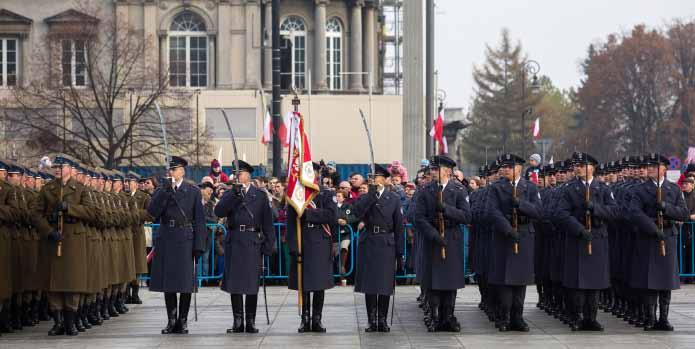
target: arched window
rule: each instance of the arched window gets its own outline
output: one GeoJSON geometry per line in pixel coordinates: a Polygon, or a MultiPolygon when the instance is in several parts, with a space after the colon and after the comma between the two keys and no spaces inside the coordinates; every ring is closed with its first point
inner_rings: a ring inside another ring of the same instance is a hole
{"type": "Polygon", "coordinates": [[[205,22],[199,15],[191,11],[185,10],[177,15],[171,23],[169,37],[169,75],[170,85],[176,87],[203,87],[207,86],[208,64],[208,50],[207,45],[208,41],[205,22]]]}
{"type": "Polygon", "coordinates": [[[330,90],[338,90],[342,89],[342,38],[342,27],[338,18],[331,18],[326,24],[326,39],[327,76],[327,84],[330,90]]]}
{"type": "Polygon", "coordinates": [[[294,16],[288,16],[282,23],[280,27],[280,34],[282,38],[281,48],[285,50],[283,57],[288,59],[282,63],[282,70],[281,87],[287,89],[293,86],[298,89],[303,89],[305,85],[306,57],[306,27],[304,22],[300,17],[294,16]]]}

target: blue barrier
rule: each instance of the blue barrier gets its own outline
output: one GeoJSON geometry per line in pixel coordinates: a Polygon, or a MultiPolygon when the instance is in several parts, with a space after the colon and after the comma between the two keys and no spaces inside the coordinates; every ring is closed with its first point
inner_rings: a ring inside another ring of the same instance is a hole
{"type": "Polygon", "coordinates": [[[695,239],[693,235],[695,232],[695,222],[686,222],[681,224],[679,229],[678,246],[679,276],[684,277],[691,278],[695,277],[695,239]],[[688,262],[685,259],[686,257],[690,257],[688,262]],[[690,228],[685,231],[683,227],[690,228]]]}
{"type": "MultiPolygon", "coordinates": [[[[261,277],[267,280],[283,280],[288,278],[287,269],[287,257],[284,248],[287,244],[282,241],[283,229],[286,229],[286,223],[274,223],[276,235],[276,248],[277,252],[272,258],[276,259],[275,266],[278,268],[273,272],[271,266],[271,256],[264,256],[263,263],[263,269],[261,277]]],[[[204,281],[221,280],[224,274],[224,270],[217,270],[215,240],[216,231],[221,229],[225,238],[228,233],[226,227],[221,224],[208,224],[206,225],[210,232],[210,247],[209,251],[210,255],[210,266],[207,275],[203,272],[202,256],[197,260],[197,272],[199,285],[204,281]]],[[[360,231],[355,232],[349,224],[344,227],[350,236],[349,261],[349,268],[343,273],[334,273],[334,277],[339,278],[345,278],[350,276],[356,271],[356,254],[359,248],[359,237],[360,231]]],[[[468,241],[468,229],[464,224],[459,227],[464,235],[462,241],[464,270],[467,272],[466,276],[471,276],[467,269],[468,241]]],[[[413,228],[412,224],[406,224],[403,232],[404,236],[404,244],[403,257],[407,261],[408,256],[413,253],[409,249],[408,242],[408,230],[413,228]]],[[[404,262],[404,268],[396,276],[397,279],[412,279],[416,277],[415,274],[407,272],[407,267],[404,262]]],[[[152,240],[155,241],[159,224],[146,224],[146,227],[152,228],[152,240]]],[[[340,249],[339,243],[342,239],[341,233],[341,229],[334,229],[337,233],[338,249],[340,249]]],[[[139,280],[149,280],[149,275],[140,275],[139,280]]],[[[414,235],[417,233],[413,230],[414,235]]]]}

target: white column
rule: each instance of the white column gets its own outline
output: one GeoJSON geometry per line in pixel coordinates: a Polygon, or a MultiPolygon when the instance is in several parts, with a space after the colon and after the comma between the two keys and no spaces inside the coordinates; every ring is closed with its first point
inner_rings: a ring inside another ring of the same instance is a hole
{"type": "Polygon", "coordinates": [[[247,0],[245,7],[245,11],[246,53],[245,57],[246,61],[245,89],[257,89],[260,82],[260,66],[261,62],[260,57],[260,42],[261,34],[260,25],[261,21],[260,14],[260,2],[257,0],[247,0]]]}
{"type": "Polygon", "coordinates": [[[157,24],[156,20],[157,16],[157,7],[155,3],[151,2],[145,2],[143,12],[143,21],[144,33],[143,40],[145,40],[146,48],[144,51],[144,62],[146,71],[149,76],[156,76],[157,70],[157,63],[162,64],[158,60],[158,56],[160,46],[160,42],[157,31],[157,24]],[[155,73],[152,75],[148,74],[155,73]]]}
{"type": "Polygon", "coordinates": [[[216,79],[218,88],[223,89],[228,89],[232,86],[231,59],[232,56],[230,51],[231,45],[231,8],[229,2],[220,2],[218,9],[218,24],[217,47],[216,53],[217,55],[217,66],[216,79]]]}
{"type": "Polygon", "coordinates": [[[376,48],[375,42],[376,36],[375,27],[376,29],[375,3],[371,3],[366,6],[364,22],[364,43],[363,70],[369,74],[362,76],[364,77],[363,82],[366,89],[370,88],[369,87],[371,75],[371,83],[376,86],[377,77],[376,75],[377,71],[376,56],[375,52],[376,48]]]}
{"type": "Polygon", "coordinates": [[[351,15],[351,67],[350,84],[350,89],[354,91],[363,91],[363,86],[362,81],[363,77],[359,73],[363,72],[362,57],[362,9],[364,5],[364,0],[354,0],[352,4],[351,15]]]}
{"type": "Polygon", "coordinates": [[[327,58],[326,51],[326,5],[329,0],[315,0],[314,31],[315,42],[314,49],[313,89],[318,90],[327,90],[326,75],[326,62],[327,58]]]}
{"type": "Polygon", "coordinates": [[[264,0],[265,8],[265,20],[264,37],[260,40],[265,40],[264,55],[264,71],[263,88],[268,90],[272,88],[272,4],[270,0],[264,0]]]}

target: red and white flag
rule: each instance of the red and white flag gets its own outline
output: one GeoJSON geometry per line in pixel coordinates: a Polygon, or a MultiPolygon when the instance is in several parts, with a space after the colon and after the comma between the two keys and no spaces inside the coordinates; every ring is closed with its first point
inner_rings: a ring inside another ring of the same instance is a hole
{"type": "Polygon", "coordinates": [[[535,138],[539,138],[540,136],[540,118],[537,118],[534,123],[533,130],[533,137],[535,138]]]}
{"type": "Polygon", "coordinates": [[[446,138],[443,133],[444,129],[444,124],[442,112],[440,111],[430,131],[430,136],[434,138],[434,139],[438,144],[439,154],[448,154],[448,147],[446,138]]]}
{"type": "MultiPolygon", "coordinates": [[[[264,124],[263,133],[262,137],[261,142],[265,145],[269,144],[272,140],[273,131],[274,131],[271,114],[270,114],[269,110],[266,109],[264,120],[264,124]]],[[[285,125],[287,124],[291,113],[286,116],[284,121],[280,123],[278,132],[281,143],[284,147],[288,147],[288,131],[285,125]]]]}
{"type": "Polygon", "coordinates": [[[305,208],[310,205],[313,199],[319,192],[318,178],[313,168],[313,164],[308,140],[304,131],[304,125],[302,116],[298,113],[292,113],[289,124],[290,125],[289,132],[288,172],[286,197],[287,201],[295,210],[298,217],[301,217],[305,208]]]}

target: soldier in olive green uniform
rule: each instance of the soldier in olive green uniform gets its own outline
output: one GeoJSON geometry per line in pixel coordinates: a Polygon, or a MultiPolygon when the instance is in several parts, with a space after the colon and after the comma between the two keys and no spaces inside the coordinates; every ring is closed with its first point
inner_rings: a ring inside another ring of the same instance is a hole
{"type": "Polygon", "coordinates": [[[9,322],[9,301],[13,293],[12,272],[13,267],[11,257],[12,242],[9,228],[13,223],[13,218],[8,206],[6,204],[7,198],[12,190],[10,184],[6,180],[8,166],[4,161],[0,161],[0,280],[4,280],[0,284],[0,332],[10,332],[11,328],[9,322]]]}
{"type": "Polygon", "coordinates": [[[73,336],[78,334],[75,324],[75,318],[78,308],[81,294],[85,294],[88,290],[87,283],[87,271],[88,265],[85,223],[90,221],[91,213],[94,208],[89,200],[88,191],[73,178],[70,169],[70,161],[62,156],[57,156],[53,163],[58,179],[44,186],[34,204],[32,211],[40,213],[32,216],[36,227],[41,236],[54,242],[55,248],[55,253],[49,253],[48,265],[42,266],[50,271],[48,287],[50,307],[53,313],[54,321],[54,327],[49,331],[49,335],[60,335],[65,334],[73,336]]]}
{"type": "Polygon", "coordinates": [[[143,304],[139,296],[139,284],[137,279],[137,275],[148,273],[146,257],[146,241],[144,227],[144,223],[153,221],[146,209],[150,202],[150,195],[138,189],[138,183],[141,178],[139,175],[133,172],[129,172],[126,177],[127,184],[127,188],[131,197],[131,209],[135,219],[131,228],[133,236],[132,237],[134,257],[134,263],[136,278],[130,282],[130,288],[131,292],[128,295],[128,304],[143,304]]]}

